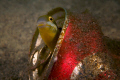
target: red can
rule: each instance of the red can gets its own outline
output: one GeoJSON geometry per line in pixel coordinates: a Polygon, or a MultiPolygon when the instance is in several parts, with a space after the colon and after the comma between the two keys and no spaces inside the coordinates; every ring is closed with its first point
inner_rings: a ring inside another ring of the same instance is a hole
{"type": "MultiPolygon", "coordinates": [[[[63,22],[61,22],[63,26],[61,27],[61,25],[59,21],[56,23],[60,25],[60,26],[62,29],[57,42],[53,53],[50,53],[50,51],[44,53],[46,54],[50,54],[49,58],[46,59],[48,59],[43,66],[40,62],[40,65],[42,65],[42,69],[41,67],[38,67],[34,70],[36,71],[32,71],[32,75],[33,79],[38,80],[46,79],[51,80],[89,80],[87,79],[94,80],[106,80],[104,79],[110,80],[114,80],[116,79],[116,75],[113,71],[112,66],[112,60],[109,55],[111,53],[108,49],[104,40],[104,37],[100,27],[97,23],[95,19],[89,14],[85,12],[78,14],[70,12],[63,8],[56,8],[47,13],[52,16],[54,17],[55,16],[58,14],[60,18],[60,16],[63,16],[63,22]],[[55,15],[52,14],[56,14],[56,15],[55,15]]],[[[37,30],[36,31],[34,37],[33,35],[33,40],[31,45],[30,52],[32,54],[36,46],[41,45],[40,40],[41,39],[39,34],[37,30]]],[[[30,59],[30,63],[34,68],[35,63],[39,64],[39,62],[38,58],[39,54],[38,55],[37,50],[32,56],[30,59]]]]}

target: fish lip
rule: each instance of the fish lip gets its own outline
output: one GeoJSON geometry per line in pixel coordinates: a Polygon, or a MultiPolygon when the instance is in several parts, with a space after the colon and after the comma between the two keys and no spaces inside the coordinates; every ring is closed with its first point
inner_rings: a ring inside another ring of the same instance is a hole
{"type": "Polygon", "coordinates": [[[41,28],[45,26],[46,24],[46,22],[44,21],[40,21],[42,22],[37,22],[37,26],[41,28]]]}

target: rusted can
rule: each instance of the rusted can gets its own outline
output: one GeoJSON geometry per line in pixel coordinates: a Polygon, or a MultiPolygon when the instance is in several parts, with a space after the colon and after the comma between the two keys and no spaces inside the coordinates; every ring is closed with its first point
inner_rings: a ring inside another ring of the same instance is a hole
{"type": "MultiPolygon", "coordinates": [[[[96,80],[110,80],[115,80],[116,78],[116,74],[113,72],[112,67],[112,60],[109,56],[109,53],[111,53],[108,49],[105,42],[104,41],[104,37],[100,27],[92,16],[85,12],[78,14],[70,12],[63,8],[55,8],[47,13],[47,14],[51,14],[51,16],[54,14],[61,13],[62,13],[62,15],[60,14],[57,16],[63,16],[63,17],[62,21],[58,21],[57,23],[61,29],[61,33],[60,34],[53,53],[52,53],[47,49],[46,48],[45,54],[50,55],[49,58],[45,59],[42,59],[47,61],[43,66],[40,62],[40,64],[43,67],[38,67],[33,71],[31,71],[29,77],[30,79],[39,80],[83,80],[89,79],[91,80],[95,79],[96,80]]],[[[39,32],[36,30],[35,34],[34,34],[30,50],[30,65],[34,67],[35,63],[39,62],[39,55],[41,55],[37,52],[41,50],[40,49],[38,50],[33,54],[35,48],[40,45],[42,46],[42,44],[40,42],[41,40],[39,32]]]]}

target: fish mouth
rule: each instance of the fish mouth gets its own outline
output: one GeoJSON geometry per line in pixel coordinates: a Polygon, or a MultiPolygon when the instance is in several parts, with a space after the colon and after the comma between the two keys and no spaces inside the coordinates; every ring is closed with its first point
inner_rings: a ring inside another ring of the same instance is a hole
{"type": "Polygon", "coordinates": [[[49,22],[43,21],[42,22],[38,22],[37,25],[38,28],[47,28],[51,26],[52,26],[54,25],[49,22]]]}
{"type": "Polygon", "coordinates": [[[44,21],[40,22],[38,22],[37,25],[39,28],[45,27],[46,24],[48,24],[44,21]]]}

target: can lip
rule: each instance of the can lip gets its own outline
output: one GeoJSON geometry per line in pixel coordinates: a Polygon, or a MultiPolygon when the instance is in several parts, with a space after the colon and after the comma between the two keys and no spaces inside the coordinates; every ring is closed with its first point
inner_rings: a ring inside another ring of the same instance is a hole
{"type": "Polygon", "coordinates": [[[57,55],[58,52],[63,40],[66,30],[68,26],[68,21],[69,23],[68,18],[67,10],[63,8],[57,7],[59,8],[55,8],[55,9],[59,9],[64,11],[65,13],[65,20],[63,24],[62,29],[57,42],[54,50],[53,55],[57,55]]]}
{"type": "MultiPolygon", "coordinates": [[[[56,13],[61,11],[62,13],[63,11],[62,15],[64,15],[63,20],[65,22],[62,22],[62,26],[59,28],[63,29],[61,31],[55,47],[54,50],[49,59],[49,61],[46,65],[45,67],[46,67],[44,71],[43,70],[42,75],[38,75],[38,73],[37,75],[38,71],[36,68],[35,71],[30,72],[29,77],[30,79],[32,77],[33,80],[35,78],[40,79],[38,78],[43,79],[47,79],[48,78],[53,65],[55,61],[56,59],[57,61],[57,55],[62,43],[66,30],[68,26],[68,21],[69,23],[68,18],[67,10],[63,8],[59,7],[56,8],[48,12],[48,13],[46,14],[50,16],[55,14],[56,13]],[[30,77],[31,72],[32,74],[30,77]]],[[[40,33],[39,35],[37,28],[36,31],[33,36],[32,42],[30,48],[30,55],[29,53],[30,57],[30,65],[32,66],[33,64],[33,66],[37,63],[38,57],[40,54],[36,53],[33,54],[33,52],[36,47],[41,45],[43,47],[40,41],[42,41],[40,38],[40,33]],[[36,59],[36,63],[34,62],[36,59]],[[38,45],[36,44],[39,43],[38,45]],[[34,60],[33,58],[34,56],[34,60]]],[[[57,17],[56,15],[55,17],[57,17]]],[[[51,53],[50,51],[49,53],[51,53]]]]}

